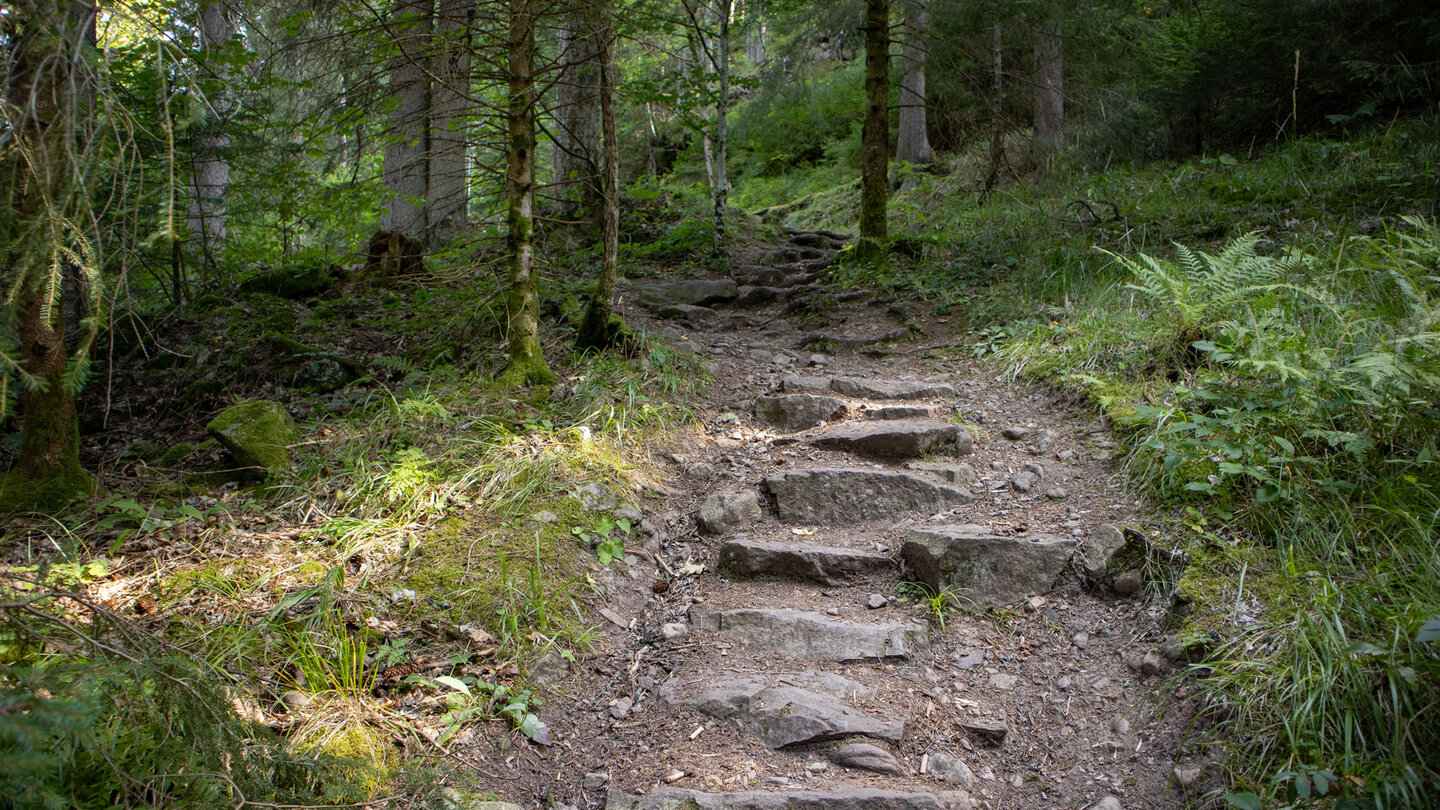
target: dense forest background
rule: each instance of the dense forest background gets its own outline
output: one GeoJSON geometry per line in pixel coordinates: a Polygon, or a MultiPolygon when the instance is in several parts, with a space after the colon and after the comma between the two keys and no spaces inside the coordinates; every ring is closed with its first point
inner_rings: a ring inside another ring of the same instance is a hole
{"type": "Polygon", "coordinates": [[[450,695],[441,743],[469,723],[496,722],[530,740],[543,731],[524,679],[536,650],[589,644],[572,530],[618,557],[631,522],[589,525],[557,504],[578,480],[638,486],[647,464],[633,449],[692,424],[704,360],[621,318],[616,295],[630,279],[731,273],[791,227],[860,236],[821,277],[830,290],[881,290],[949,320],[956,352],[1071,392],[1114,424],[1123,472],[1152,499],[1186,565],[1154,588],[1186,609],[1177,629],[1214,720],[1201,734],[1228,748],[1227,786],[1213,806],[1426,807],[1440,791],[1440,557],[1436,548],[1440,366],[1440,16],[1431,0],[1013,0],[921,0],[813,3],[796,0],[199,0],[195,2],[19,0],[0,8],[0,457],[6,526],[0,596],[0,806],[295,806],[432,794],[444,770],[371,739],[366,668],[407,658],[391,634],[365,636],[365,600],[394,592],[450,593],[432,612],[494,642],[495,668],[450,695]],[[338,701],[278,734],[231,708],[271,689],[284,666],[338,701]],[[476,563],[453,521],[485,524],[502,574],[455,597],[452,570],[476,563]],[[224,559],[263,534],[269,562],[229,567],[224,559]],[[152,583],[117,562],[140,549],[160,561],[152,583]],[[545,509],[563,518],[538,536],[521,519],[545,509]],[[258,431],[261,452],[237,446],[232,431],[258,431]],[[129,590],[124,612],[107,604],[109,582],[129,590]],[[419,573],[397,562],[430,553],[419,573]]]}

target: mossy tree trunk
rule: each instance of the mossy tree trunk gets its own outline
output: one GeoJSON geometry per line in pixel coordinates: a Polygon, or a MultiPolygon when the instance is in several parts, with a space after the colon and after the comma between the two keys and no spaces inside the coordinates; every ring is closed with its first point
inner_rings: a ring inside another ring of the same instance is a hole
{"type": "Polygon", "coordinates": [[[11,301],[18,315],[19,367],[5,370],[5,387],[22,382],[21,446],[16,463],[0,484],[0,509],[49,508],[86,493],[91,478],[79,465],[79,437],[74,392],[89,341],[70,352],[66,344],[65,295],[81,295],[80,284],[66,283],[66,276],[80,277],[93,289],[99,262],[93,251],[93,237],[85,233],[94,222],[86,183],[89,161],[85,133],[92,128],[95,75],[91,67],[96,9],[92,4],[66,0],[24,0],[13,5],[8,27],[10,42],[7,83],[0,93],[7,100],[6,122],[15,142],[0,170],[6,207],[0,226],[0,243],[9,246],[2,278],[15,297],[11,301]]]}
{"type": "Polygon", "coordinates": [[[713,196],[714,210],[713,217],[712,254],[717,258],[726,258],[726,213],[728,206],[728,107],[730,88],[730,42],[729,31],[732,6],[731,0],[717,0],[718,35],[714,56],[718,78],[718,90],[716,103],[715,154],[714,158],[716,179],[713,196]]]}
{"type": "Polygon", "coordinates": [[[547,385],[556,381],[544,359],[538,335],[538,298],[534,273],[533,233],[534,229],[535,108],[534,71],[536,18],[533,0],[509,0],[508,85],[508,146],[507,169],[509,276],[508,320],[509,364],[499,380],[507,386],[547,385]]]}
{"type": "Polygon", "coordinates": [[[612,309],[618,273],[619,190],[619,150],[615,103],[614,27],[611,0],[597,0],[599,42],[601,127],[603,148],[602,199],[602,264],[595,294],[591,300],[577,338],[577,348],[603,351],[613,347],[630,348],[634,338],[621,318],[612,309]]]}
{"type": "Polygon", "coordinates": [[[855,247],[856,261],[878,269],[887,263],[888,242],[887,221],[888,190],[889,126],[888,80],[890,67],[889,46],[889,0],[867,0],[865,26],[866,73],[865,77],[866,109],[862,132],[862,183],[859,222],[860,235],[855,247]]]}
{"type": "Polygon", "coordinates": [[[473,111],[471,80],[471,35],[475,14],[475,0],[439,0],[435,12],[428,127],[430,148],[426,169],[428,175],[425,206],[426,244],[432,250],[448,244],[468,222],[469,173],[468,168],[469,124],[473,111]]]}

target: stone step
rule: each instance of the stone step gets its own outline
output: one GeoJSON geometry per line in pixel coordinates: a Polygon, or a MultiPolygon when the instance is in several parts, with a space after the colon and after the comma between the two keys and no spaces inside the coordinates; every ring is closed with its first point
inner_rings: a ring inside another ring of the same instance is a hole
{"type": "Polygon", "coordinates": [[[787,376],[782,380],[781,390],[786,393],[808,393],[815,394],[831,392],[857,399],[891,400],[952,399],[956,397],[956,390],[947,384],[912,381],[895,381],[873,380],[849,377],[826,377],[810,378],[795,376],[787,376]]]}
{"type": "Polygon", "coordinates": [[[872,717],[850,704],[875,697],[876,690],[836,674],[811,670],[798,674],[737,676],[718,673],[708,673],[689,680],[673,679],[661,685],[657,695],[663,707],[685,707],[733,724],[742,731],[760,738],[765,744],[775,749],[854,736],[870,737],[896,743],[904,736],[904,720],[872,717]]]}
{"type": "Polygon", "coordinates": [[[656,789],[642,796],[635,796],[612,791],[607,798],[607,810],[958,810],[972,806],[968,795],[958,791],[934,793],[858,787],[841,787],[824,791],[795,791],[773,792],[758,791],[711,793],[680,788],[665,787],[656,789]]]}
{"type": "Polygon", "coordinates": [[[938,419],[944,415],[944,409],[938,406],[920,405],[887,405],[864,410],[863,414],[866,419],[874,420],[938,419]]]}
{"type": "Polygon", "coordinates": [[[820,661],[842,662],[906,657],[928,645],[928,625],[917,621],[890,621],[870,623],[853,623],[832,619],[820,613],[783,609],[742,609],[711,611],[696,607],[690,610],[691,621],[697,629],[718,632],[722,637],[796,657],[820,661]]]}
{"type": "Polygon", "coordinates": [[[910,531],[901,552],[909,576],[934,590],[949,589],[962,599],[979,607],[1019,602],[1032,595],[1048,592],[1073,555],[1077,544],[1074,539],[1051,537],[1031,539],[986,535],[969,526],[937,526],[910,531]]]}
{"type": "Polygon", "coordinates": [[[892,572],[896,568],[894,558],[875,553],[811,543],[738,539],[725,542],[719,550],[720,571],[736,578],[766,576],[814,581],[827,586],[892,572]]]}
{"type": "Polygon", "coordinates": [[[889,420],[847,423],[828,428],[810,440],[811,445],[825,449],[841,450],[859,455],[889,459],[908,459],[952,445],[951,449],[962,430],[957,424],[927,419],[923,420],[889,420]]]}
{"type": "Polygon", "coordinates": [[[849,409],[845,401],[835,397],[810,394],[790,394],[786,395],[762,395],[755,400],[754,411],[758,420],[785,432],[796,432],[812,428],[824,422],[832,422],[844,417],[849,409]]]}
{"type": "Polygon", "coordinates": [[[821,468],[790,471],[766,476],[764,486],[776,499],[780,519],[786,523],[809,525],[850,525],[859,522],[900,519],[918,514],[928,515],[973,502],[975,498],[970,492],[909,473],[865,469],[821,468]]]}
{"type": "Polygon", "coordinates": [[[642,306],[658,308],[671,304],[683,304],[695,306],[709,306],[735,300],[739,294],[739,288],[735,281],[728,279],[713,280],[709,279],[697,279],[693,280],[680,280],[643,286],[639,288],[638,299],[642,306]]]}

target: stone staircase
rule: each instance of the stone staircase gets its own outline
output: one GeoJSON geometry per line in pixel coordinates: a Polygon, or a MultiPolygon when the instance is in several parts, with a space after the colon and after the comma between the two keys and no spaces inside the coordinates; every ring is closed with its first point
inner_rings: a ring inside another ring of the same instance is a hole
{"type": "MultiPolygon", "coordinates": [[[[693,714],[699,735],[706,724],[722,724],[786,757],[788,775],[767,779],[768,790],[732,789],[719,777],[694,786],[695,775],[680,769],[641,795],[611,790],[610,808],[732,808],[736,810],[964,810],[978,805],[970,792],[977,778],[961,757],[965,750],[1004,742],[1007,725],[966,711],[977,701],[944,695],[943,678],[921,662],[942,629],[913,605],[901,606],[894,595],[903,576],[981,607],[1018,605],[1049,590],[1077,549],[1074,537],[1002,537],[968,521],[977,501],[973,471],[959,462],[976,448],[973,436],[953,420],[959,394],[950,384],[820,376],[789,376],[754,402],[755,418],[777,432],[774,445],[809,448],[790,468],[764,475],[757,487],[715,493],[703,509],[714,519],[701,521],[720,542],[706,592],[689,610],[690,635],[705,653],[691,670],[673,675],[655,690],[662,711],[693,714]],[[892,687],[897,667],[921,673],[924,697],[892,687]],[[901,742],[943,727],[947,732],[919,742],[920,762],[902,752],[901,742]],[[754,519],[757,502],[780,521],[754,519]],[[753,537],[757,526],[774,536],[753,537]]],[[[719,761],[746,759],[746,749],[714,750],[719,761]]]]}

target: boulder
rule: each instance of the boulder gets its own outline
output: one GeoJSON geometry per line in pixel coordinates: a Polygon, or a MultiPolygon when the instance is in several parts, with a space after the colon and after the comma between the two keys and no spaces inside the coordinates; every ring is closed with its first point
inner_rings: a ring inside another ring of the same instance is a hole
{"type": "Polygon", "coordinates": [[[221,413],[207,425],[207,431],[226,448],[241,466],[260,468],[271,474],[283,473],[290,461],[290,445],[295,443],[298,433],[295,423],[286,409],[279,403],[268,400],[256,400],[231,406],[221,413]]]}
{"type": "Polygon", "coordinates": [[[730,279],[696,279],[676,281],[648,286],[640,291],[639,300],[642,305],[650,307],[659,307],[669,304],[686,304],[696,306],[709,306],[734,301],[740,292],[737,283],[730,279]]]}
{"type": "Polygon", "coordinates": [[[830,760],[841,767],[899,776],[905,774],[904,770],[894,756],[888,751],[875,745],[864,743],[850,743],[837,748],[829,754],[830,760]]]}
{"type": "Polygon", "coordinates": [[[793,656],[815,660],[841,662],[906,657],[928,644],[928,625],[914,621],[894,621],[870,623],[852,623],[835,620],[818,613],[779,609],[746,609],[715,611],[692,608],[690,614],[695,628],[717,632],[723,637],[793,656]]]}
{"type": "Polygon", "coordinates": [[[960,432],[959,426],[936,420],[907,420],[897,421],[883,420],[879,421],[841,424],[825,430],[810,441],[812,445],[827,449],[834,449],[871,457],[895,459],[912,458],[932,451],[954,441],[960,432]]]}
{"type": "Polygon", "coordinates": [[[825,677],[812,680],[809,673],[781,677],[778,684],[758,676],[701,679],[693,682],[669,681],[660,687],[659,698],[664,705],[688,707],[716,718],[732,722],[741,730],[756,736],[773,748],[824,741],[852,735],[865,736],[896,742],[904,735],[904,720],[888,720],[872,717],[848,705],[859,693],[873,694],[873,690],[837,675],[822,673],[825,677]]]}
{"type": "Polygon", "coordinates": [[[892,570],[895,564],[891,558],[880,554],[808,543],[759,541],[745,539],[728,541],[720,547],[719,555],[721,570],[734,577],[770,576],[813,581],[829,586],[892,570]]]}

